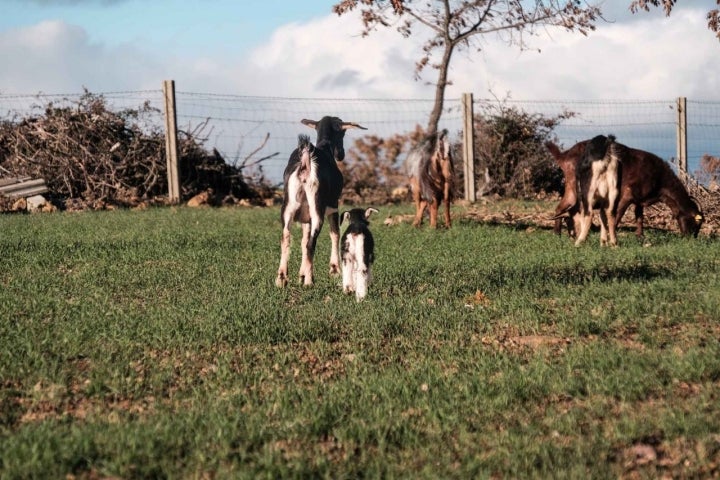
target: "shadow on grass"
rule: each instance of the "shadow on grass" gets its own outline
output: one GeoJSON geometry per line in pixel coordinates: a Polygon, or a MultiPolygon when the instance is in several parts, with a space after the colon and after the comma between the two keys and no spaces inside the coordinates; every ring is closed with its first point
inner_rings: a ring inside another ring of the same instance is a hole
{"type": "Polygon", "coordinates": [[[599,265],[589,266],[576,264],[555,266],[540,265],[518,268],[496,268],[488,273],[486,280],[492,288],[521,287],[527,288],[535,285],[547,288],[550,284],[563,285],[581,285],[598,282],[602,283],[611,282],[635,282],[644,283],[659,278],[675,276],[675,272],[668,267],[644,264],[626,265],[599,265]]]}

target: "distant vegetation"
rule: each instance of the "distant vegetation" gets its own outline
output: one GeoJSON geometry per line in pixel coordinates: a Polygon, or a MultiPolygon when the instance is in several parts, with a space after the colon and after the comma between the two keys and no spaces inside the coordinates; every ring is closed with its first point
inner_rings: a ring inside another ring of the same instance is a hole
{"type": "MultiPolygon", "coordinates": [[[[52,199],[60,208],[75,209],[101,209],[120,206],[132,207],[144,204],[164,204],[167,194],[167,164],[165,154],[165,135],[163,127],[143,121],[154,109],[147,103],[136,109],[128,109],[117,112],[109,110],[103,96],[86,92],[74,105],[58,107],[50,101],[35,115],[0,122],[0,164],[3,176],[27,176],[44,178],[49,186],[52,199]]],[[[232,203],[240,199],[260,200],[269,188],[263,178],[246,178],[241,167],[228,165],[217,151],[207,151],[204,147],[204,140],[198,132],[180,132],[179,139],[181,193],[184,200],[210,189],[218,202],[232,203]]]]}

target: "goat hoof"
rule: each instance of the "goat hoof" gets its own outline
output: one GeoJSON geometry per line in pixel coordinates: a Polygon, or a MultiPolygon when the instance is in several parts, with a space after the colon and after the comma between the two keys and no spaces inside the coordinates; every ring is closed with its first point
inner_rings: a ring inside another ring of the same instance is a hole
{"type": "Polygon", "coordinates": [[[278,275],[278,277],[276,279],[275,283],[278,288],[282,288],[286,287],[287,283],[287,279],[286,277],[282,275],[278,275]]]}
{"type": "Polygon", "coordinates": [[[335,276],[339,274],[340,273],[340,269],[338,265],[332,264],[331,264],[329,269],[329,273],[331,276],[335,276]]]}

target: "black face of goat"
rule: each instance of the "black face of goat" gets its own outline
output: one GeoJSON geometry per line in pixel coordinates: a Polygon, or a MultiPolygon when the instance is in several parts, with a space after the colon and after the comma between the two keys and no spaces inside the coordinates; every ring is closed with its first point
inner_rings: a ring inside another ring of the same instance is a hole
{"type": "Polygon", "coordinates": [[[367,129],[353,122],[343,122],[340,118],[336,117],[325,116],[318,121],[304,119],[300,122],[312,128],[317,131],[317,138],[316,147],[321,148],[325,146],[325,144],[329,144],[331,150],[335,161],[339,162],[344,160],[345,155],[343,141],[346,130],[350,128],[354,128],[367,129]]]}

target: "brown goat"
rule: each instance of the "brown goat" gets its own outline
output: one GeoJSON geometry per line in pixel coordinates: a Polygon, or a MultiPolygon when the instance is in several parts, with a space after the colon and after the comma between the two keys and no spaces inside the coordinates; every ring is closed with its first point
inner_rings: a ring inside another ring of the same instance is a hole
{"type": "MultiPolygon", "coordinates": [[[[699,206],[689,194],[684,186],[666,162],[652,153],[616,143],[619,153],[621,165],[620,172],[620,190],[615,223],[619,224],[630,204],[635,206],[636,236],[640,239],[643,235],[643,209],[660,201],[669,207],[679,226],[681,234],[697,236],[704,219],[699,206]]],[[[561,234],[561,223],[564,215],[570,235],[574,236],[574,219],[578,209],[576,195],[576,165],[587,145],[587,140],[578,143],[565,152],[561,152],[557,146],[548,142],[546,146],[557,162],[565,176],[565,192],[555,211],[555,233],[561,234]]]]}
{"type": "Polygon", "coordinates": [[[429,207],[431,228],[437,228],[438,209],[441,202],[445,202],[445,224],[447,228],[451,227],[450,205],[453,199],[453,192],[454,172],[449,139],[447,130],[443,130],[435,134],[427,136],[421,145],[410,152],[406,161],[406,170],[409,174],[413,198],[416,208],[416,213],[413,223],[416,227],[421,225],[425,208],[429,207]]]}
{"type": "Polygon", "coordinates": [[[577,195],[577,187],[575,171],[577,161],[584,153],[588,140],[578,142],[578,143],[566,151],[561,151],[558,146],[551,142],[546,142],[545,146],[554,158],[564,175],[565,181],[565,186],[563,196],[556,208],[554,217],[555,221],[554,228],[554,232],[559,235],[561,234],[563,218],[564,219],[570,236],[574,238],[576,234],[575,227],[573,220],[578,210],[577,195]]]}

